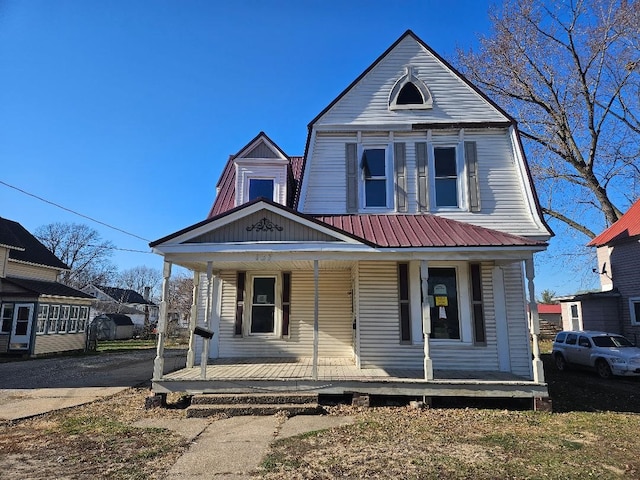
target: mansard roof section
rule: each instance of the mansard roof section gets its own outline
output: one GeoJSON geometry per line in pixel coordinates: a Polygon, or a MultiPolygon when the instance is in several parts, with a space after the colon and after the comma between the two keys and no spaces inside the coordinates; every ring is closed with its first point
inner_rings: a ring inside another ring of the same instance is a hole
{"type": "Polygon", "coordinates": [[[181,245],[192,245],[202,243],[248,243],[265,242],[294,243],[340,242],[354,244],[361,244],[362,240],[351,234],[302,214],[288,207],[261,198],[234,208],[150,243],[151,248],[181,245]]]}
{"type": "Polygon", "coordinates": [[[299,156],[290,157],[262,131],[257,136],[235,154],[230,156],[216,185],[216,197],[207,217],[211,218],[221,214],[235,207],[236,191],[236,162],[250,162],[254,160],[261,163],[268,162],[288,163],[287,206],[292,206],[299,194],[300,182],[302,175],[304,159],[299,156]]]}
{"type": "Polygon", "coordinates": [[[377,125],[394,126],[410,129],[412,124],[457,124],[461,123],[514,125],[516,121],[419,38],[410,30],[405,33],[314,119],[310,122],[309,127],[314,127],[318,130],[336,130],[377,125]],[[423,85],[428,89],[432,104],[428,108],[396,109],[392,106],[394,89],[409,70],[416,79],[420,90],[423,85]]]}

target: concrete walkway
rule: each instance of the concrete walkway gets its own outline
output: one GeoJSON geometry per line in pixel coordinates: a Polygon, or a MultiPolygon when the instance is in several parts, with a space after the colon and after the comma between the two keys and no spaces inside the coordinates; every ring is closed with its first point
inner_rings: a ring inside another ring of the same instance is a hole
{"type": "Polygon", "coordinates": [[[86,387],[82,388],[50,388],[28,389],[0,389],[0,420],[15,420],[34,416],[52,411],[76,406],[95,401],[106,396],[110,396],[125,390],[130,387],[86,387]]]}
{"type": "Polygon", "coordinates": [[[192,441],[191,447],[174,465],[167,475],[167,480],[193,480],[197,479],[230,480],[250,479],[250,471],[255,470],[268,452],[270,444],[276,439],[289,437],[312,431],[322,430],[352,423],[354,417],[310,416],[297,416],[287,419],[275,416],[242,416],[220,420],[210,423],[205,419],[190,419],[170,420],[157,419],[140,421],[134,425],[140,427],[167,428],[181,434],[192,441]]]}

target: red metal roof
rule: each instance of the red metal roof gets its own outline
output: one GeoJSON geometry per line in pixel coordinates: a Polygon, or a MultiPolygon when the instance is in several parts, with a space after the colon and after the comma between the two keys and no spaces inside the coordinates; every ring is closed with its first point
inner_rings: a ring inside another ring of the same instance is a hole
{"type": "Polygon", "coordinates": [[[561,314],[562,308],[560,304],[542,304],[538,303],[537,307],[538,309],[538,313],[541,314],[561,314]]]}
{"type": "MultiPolygon", "coordinates": [[[[217,186],[219,190],[207,218],[211,218],[221,214],[235,207],[235,173],[234,162],[235,156],[230,156],[225,166],[217,186]]],[[[289,187],[295,189],[290,194],[287,206],[292,206],[291,204],[297,196],[299,192],[304,162],[304,157],[295,156],[289,158],[293,182],[289,182],[289,187]]]]}
{"type": "Polygon", "coordinates": [[[594,246],[598,247],[612,242],[640,235],[640,200],[639,198],[620,219],[589,242],[586,246],[594,246]]]}
{"type": "Polygon", "coordinates": [[[379,215],[359,214],[352,215],[313,216],[313,218],[380,247],[453,247],[460,246],[464,247],[489,246],[527,246],[546,245],[545,242],[532,240],[522,237],[461,222],[430,214],[410,215],[379,215]]]}

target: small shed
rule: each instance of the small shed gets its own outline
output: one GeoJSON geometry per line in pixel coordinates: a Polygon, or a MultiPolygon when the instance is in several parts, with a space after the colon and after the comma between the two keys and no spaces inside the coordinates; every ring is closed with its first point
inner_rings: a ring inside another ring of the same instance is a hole
{"type": "Polygon", "coordinates": [[[129,316],[121,314],[104,314],[94,318],[92,324],[95,328],[98,341],[107,340],[120,340],[133,338],[134,328],[134,324],[132,320],[129,316]]]}

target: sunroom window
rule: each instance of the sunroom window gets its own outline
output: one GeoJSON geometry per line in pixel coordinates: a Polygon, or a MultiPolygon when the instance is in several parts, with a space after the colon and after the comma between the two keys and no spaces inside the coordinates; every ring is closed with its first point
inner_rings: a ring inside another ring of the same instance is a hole
{"type": "Polygon", "coordinates": [[[386,150],[383,148],[368,148],[363,150],[361,164],[364,187],[364,207],[387,207],[387,179],[386,150]]]}

